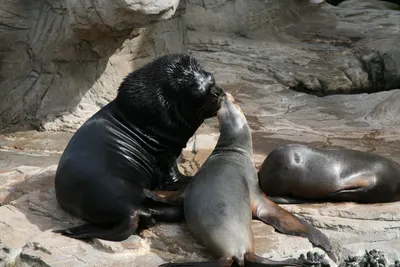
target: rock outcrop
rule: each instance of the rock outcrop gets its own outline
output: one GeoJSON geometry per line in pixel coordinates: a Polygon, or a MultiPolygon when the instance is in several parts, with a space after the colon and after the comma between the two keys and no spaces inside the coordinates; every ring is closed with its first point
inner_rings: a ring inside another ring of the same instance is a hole
{"type": "Polygon", "coordinates": [[[395,44],[400,41],[399,33],[400,27],[399,11],[379,8],[380,7],[394,5],[383,2],[375,1],[346,1],[337,8],[327,4],[319,5],[302,5],[300,0],[290,6],[291,1],[282,2],[273,9],[268,1],[232,1],[218,8],[202,6],[200,1],[190,1],[185,16],[193,18],[190,12],[202,15],[199,19],[188,19],[187,48],[196,56],[209,64],[210,68],[214,70],[220,80],[265,85],[279,83],[292,89],[321,95],[342,93],[376,92],[400,87],[399,58],[399,47],[395,44]],[[236,24],[226,21],[232,11],[237,18],[236,24]]]}
{"type": "Polygon", "coordinates": [[[348,0],[335,7],[326,3],[312,4],[307,0],[267,1],[250,0],[220,1],[191,0],[147,1],[70,1],[52,0],[34,2],[26,1],[6,2],[0,11],[0,35],[2,39],[0,46],[0,129],[23,125],[46,130],[75,130],[85,120],[114,97],[122,78],[130,71],[161,54],[177,52],[190,52],[216,74],[218,81],[262,88],[277,83],[295,90],[320,95],[343,93],[376,92],[400,87],[399,12],[394,4],[371,0],[366,1],[348,0]]]}
{"type": "Polygon", "coordinates": [[[42,122],[57,120],[49,129],[76,129],[82,122],[81,116],[84,120],[113,98],[122,78],[146,58],[156,53],[181,51],[182,40],[173,40],[174,44],[168,43],[168,24],[179,30],[179,23],[171,17],[177,13],[179,0],[143,1],[120,0],[116,1],[100,1],[55,0],[37,1],[24,0],[22,1],[2,1],[0,13],[0,128],[17,124],[30,124],[39,129],[42,122]],[[164,24],[154,27],[156,21],[161,21],[171,19],[164,24]],[[158,41],[153,41],[153,35],[166,39],[158,41]]]}

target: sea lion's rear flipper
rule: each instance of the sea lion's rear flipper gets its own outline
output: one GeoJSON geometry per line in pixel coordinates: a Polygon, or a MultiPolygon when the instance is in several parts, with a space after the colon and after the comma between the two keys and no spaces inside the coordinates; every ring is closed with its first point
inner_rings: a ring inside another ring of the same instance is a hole
{"type": "Polygon", "coordinates": [[[272,260],[258,256],[251,252],[249,252],[244,255],[244,262],[245,262],[244,266],[249,267],[265,267],[269,266],[273,267],[286,266],[294,266],[305,267],[314,265],[318,265],[321,263],[319,262],[315,262],[304,259],[299,259],[291,258],[284,260],[278,261],[272,260]]]}
{"type": "Polygon", "coordinates": [[[161,267],[228,267],[232,265],[233,261],[232,259],[222,258],[224,259],[214,260],[216,261],[197,262],[177,263],[166,263],[158,266],[161,267]]]}
{"type": "Polygon", "coordinates": [[[330,241],[325,234],[302,219],[295,216],[289,212],[279,206],[272,201],[260,190],[252,204],[253,218],[263,221],[263,222],[272,226],[279,232],[290,235],[299,236],[303,237],[308,238],[311,243],[316,246],[323,248],[325,251],[330,252],[332,249],[332,245],[330,241]]]}
{"type": "Polygon", "coordinates": [[[185,193],[185,188],[181,188],[180,190],[174,191],[151,191],[147,189],[143,189],[143,193],[147,201],[149,200],[160,204],[160,203],[169,205],[173,205],[173,206],[182,204],[183,202],[184,197],[185,193]]]}
{"type": "Polygon", "coordinates": [[[371,202],[373,203],[377,200],[368,196],[372,195],[367,192],[375,187],[378,179],[375,174],[370,174],[364,173],[361,175],[352,177],[346,180],[344,184],[335,192],[328,193],[325,199],[333,201],[342,201],[346,202],[347,201],[362,202],[366,203],[371,202]]]}
{"type": "Polygon", "coordinates": [[[126,239],[131,235],[135,233],[138,227],[140,215],[137,211],[134,215],[128,218],[117,225],[108,227],[91,224],[87,224],[70,228],[57,230],[53,230],[54,233],[59,233],[65,236],[77,239],[88,239],[97,238],[110,241],[122,241],[126,239]]]}
{"type": "Polygon", "coordinates": [[[369,197],[368,191],[375,187],[377,178],[374,174],[365,174],[357,176],[352,177],[346,180],[343,185],[337,188],[335,192],[327,193],[318,197],[314,197],[314,199],[310,199],[294,198],[286,196],[270,196],[269,199],[278,204],[292,204],[315,203],[322,203],[328,201],[335,201],[345,202],[349,201],[362,202],[373,202],[377,200],[369,197]]]}

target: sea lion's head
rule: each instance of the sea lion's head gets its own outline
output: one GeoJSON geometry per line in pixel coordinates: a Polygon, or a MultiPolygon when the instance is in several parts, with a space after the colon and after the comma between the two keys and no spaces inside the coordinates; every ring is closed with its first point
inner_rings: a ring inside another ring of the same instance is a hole
{"type": "Polygon", "coordinates": [[[117,101],[118,105],[124,113],[137,125],[165,134],[177,135],[180,139],[180,135],[184,135],[186,139],[190,138],[205,119],[215,116],[220,106],[221,97],[226,93],[216,83],[213,74],[203,69],[197,60],[189,55],[181,54],[170,54],[161,57],[145,65],[128,75],[121,84],[118,92],[117,101]]]}
{"type": "Polygon", "coordinates": [[[233,97],[230,93],[225,93],[225,95],[221,97],[221,103],[220,108],[217,113],[217,117],[220,125],[220,127],[227,127],[242,128],[242,127],[247,125],[247,120],[242,110],[233,97]]]}
{"type": "Polygon", "coordinates": [[[251,142],[252,144],[250,128],[248,125],[247,120],[242,110],[235,100],[231,94],[227,93],[221,97],[221,106],[217,113],[217,117],[219,122],[220,131],[220,135],[217,146],[234,146],[238,147],[240,146],[250,150],[251,153],[252,147],[251,142]]]}

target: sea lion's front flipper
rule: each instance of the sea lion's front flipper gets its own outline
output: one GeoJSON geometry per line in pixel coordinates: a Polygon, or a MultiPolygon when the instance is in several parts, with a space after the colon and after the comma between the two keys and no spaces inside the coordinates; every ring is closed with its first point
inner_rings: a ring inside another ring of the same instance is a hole
{"type": "Polygon", "coordinates": [[[296,266],[305,267],[314,265],[316,266],[320,264],[321,264],[322,267],[328,267],[329,265],[328,266],[324,265],[322,265],[320,261],[316,262],[307,260],[308,259],[298,259],[292,258],[284,260],[278,261],[272,260],[258,256],[251,252],[247,252],[244,257],[245,265],[247,267],[256,267],[279,266],[296,266]]]}
{"type": "Polygon", "coordinates": [[[303,237],[308,238],[311,243],[316,246],[323,248],[325,251],[330,252],[332,249],[332,245],[330,241],[325,234],[308,223],[302,219],[295,216],[289,212],[279,206],[272,201],[260,190],[259,190],[252,203],[253,218],[263,221],[263,222],[272,226],[278,231],[285,234],[299,236],[303,237]]]}
{"type": "Polygon", "coordinates": [[[194,176],[188,176],[181,173],[178,167],[178,163],[176,159],[172,166],[165,172],[170,174],[167,180],[168,181],[160,181],[161,186],[160,188],[161,190],[170,191],[174,191],[179,190],[183,187],[185,187],[189,184],[193,177],[194,176]]]}
{"type": "Polygon", "coordinates": [[[374,188],[376,185],[378,178],[373,174],[364,173],[363,174],[346,179],[340,189],[334,192],[329,193],[324,199],[335,201],[351,201],[369,203],[373,203],[377,200],[368,196],[368,191],[374,188]]]}
{"type": "Polygon", "coordinates": [[[135,233],[137,229],[139,224],[140,212],[135,212],[134,215],[127,218],[118,224],[112,227],[108,227],[97,225],[91,224],[87,224],[70,228],[58,230],[53,230],[54,233],[59,233],[65,236],[77,239],[88,239],[97,238],[106,240],[111,241],[122,241],[126,239],[131,235],[135,233]]]}
{"type": "Polygon", "coordinates": [[[321,202],[323,201],[319,201],[300,199],[282,196],[269,196],[269,199],[276,203],[277,204],[295,204],[312,203],[316,203],[321,202]]]}
{"type": "Polygon", "coordinates": [[[198,262],[175,263],[166,263],[158,266],[161,267],[229,267],[232,265],[233,261],[232,259],[224,258],[222,259],[216,260],[214,261],[198,262]]]}
{"type": "Polygon", "coordinates": [[[154,219],[158,221],[165,222],[180,222],[184,220],[185,219],[184,214],[184,210],[183,205],[178,205],[174,206],[163,206],[153,207],[149,208],[150,213],[154,219]]]}
{"type": "Polygon", "coordinates": [[[182,188],[177,191],[151,191],[147,189],[142,189],[146,199],[143,204],[148,208],[152,218],[156,219],[157,221],[170,222],[179,222],[184,220],[183,200],[185,195],[185,190],[186,189],[182,188]]]}
{"type": "Polygon", "coordinates": [[[174,206],[177,205],[181,205],[183,202],[184,197],[185,193],[185,188],[181,188],[180,190],[174,191],[151,191],[147,189],[143,189],[143,193],[146,199],[160,204],[160,203],[174,206]]]}

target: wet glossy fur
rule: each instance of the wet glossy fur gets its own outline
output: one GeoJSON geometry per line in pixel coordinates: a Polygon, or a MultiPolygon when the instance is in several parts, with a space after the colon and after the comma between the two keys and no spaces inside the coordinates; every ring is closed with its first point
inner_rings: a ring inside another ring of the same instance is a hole
{"type": "Polygon", "coordinates": [[[144,228],[149,227],[155,223],[150,210],[143,205],[143,189],[167,189],[183,177],[177,170],[176,160],[189,139],[206,118],[214,116],[219,107],[219,96],[224,92],[216,85],[212,74],[203,70],[195,59],[187,55],[175,54],[161,57],[129,74],[120,85],[117,97],[93,116],[78,129],[67,146],[59,162],[55,180],[56,197],[61,207],[72,214],[86,220],[89,225],[55,231],[74,238],[99,238],[109,240],[124,240],[137,230],[139,224],[144,228]]]}
{"type": "Polygon", "coordinates": [[[350,201],[362,203],[375,203],[396,201],[400,200],[400,166],[396,162],[376,154],[346,149],[317,149],[305,145],[289,144],[280,147],[272,151],[264,161],[258,173],[261,187],[266,194],[277,203],[296,203],[330,201],[350,201]]]}

